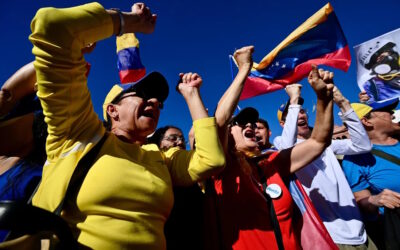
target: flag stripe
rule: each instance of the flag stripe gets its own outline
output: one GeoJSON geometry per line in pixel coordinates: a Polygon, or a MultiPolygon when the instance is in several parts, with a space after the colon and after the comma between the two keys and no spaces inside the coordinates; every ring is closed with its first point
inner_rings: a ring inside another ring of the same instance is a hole
{"type": "Polygon", "coordinates": [[[139,50],[139,42],[134,33],[128,33],[121,36],[118,36],[116,40],[117,50],[117,67],[119,72],[120,80],[121,84],[131,83],[139,80],[146,75],[146,70],[144,66],[141,61],[139,50]]]}
{"type": "Polygon", "coordinates": [[[146,71],[143,67],[142,69],[126,70],[119,71],[119,76],[121,80],[121,83],[128,83],[135,82],[139,80],[146,75],[146,71]]]}
{"type": "Polygon", "coordinates": [[[258,70],[267,67],[280,51],[287,46],[304,34],[304,33],[313,28],[321,23],[326,21],[327,17],[333,12],[333,7],[328,2],[326,5],[309,18],[303,23],[287,37],[275,48],[268,55],[263,58],[259,64],[255,64],[255,68],[258,70]]]}
{"type": "Polygon", "coordinates": [[[331,53],[324,54],[317,58],[315,57],[297,65],[286,74],[278,78],[271,78],[267,75],[266,75],[259,71],[251,71],[250,76],[253,77],[259,77],[270,80],[271,82],[286,83],[292,83],[288,81],[299,80],[306,76],[311,69],[311,64],[319,65],[321,64],[326,65],[346,71],[347,71],[350,65],[350,61],[347,59],[350,55],[350,51],[347,45],[345,47],[331,53]]]}
{"type": "Polygon", "coordinates": [[[134,33],[128,33],[121,36],[118,36],[116,40],[117,52],[117,53],[122,50],[127,48],[134,47],[139,48],[139,42],[134,33]]]}
{"type": "Polygon", "coordinates": [[[292,70],[298,65],[314,58],[318,58],[326,54],[334,53],[336,51],[347,46],[347,42],[339,25],[337,25],[338,21],[335,14],[331,12],[326,21],[311,29],[280,51],[268,67],[256,70],[267,76],[267,79],[274,79],[282,77],[292,70]]]}
{"type": "Polygon", "coordinates": [[[338,249],[329,234],[318,214],[312,202],[305,191],[300,182],[296,177],[290,179],[289,185],[289,189],[293,199],[299,210],[302,216],[301,224],[294,224],[301,227],[296,229],[301,231],[301,244],[304,249],[313,249],[316,245],[320,249],[326,250],[338,249]]]}
{"type": "Polygon", "coordinates": [[[295,83],[307,76],[312,64],[321,65],[325,65],[347,71],[351,62],[351,57],[347,42],[336,16],[331,5],[327,4],[301,25],[286,38],[258,64],[254,63],[251,71],[241,96],[240,100],[267,93],[280,89],[289,84],[295,83]]]}
{"type": "Polygon", "coordinates": [[[244,88],[240,97],[240,100],[242,100],[256,96],[275,91],[284,88],[284,85],[276,84],[272,83],[272,82],[263,78],[257,77],[253,77],[249,76],[246,80],[244,87],[244,88]]]}
{"type": "Polygon", "coordinates": [[[350,57],[350,51],[347,45],[346,47],[340,49],[332,53],[326,54],[318,58],[311,59],[295,67],[294,70],[287,75],[279,79],[273,81],[273,82],[283,84],[288,84],[293,83],[299,81],[309,74],[312,64],[319,65],[325,65],[340,69],[347,72],[351,62],[347,59],[350,57]]]}
{"type": "Polygon", "coordinates": [[[257,71],[251,72],[249,76],[246,81],[240,100],[242,100],[267,93],[268,93],[284,88],[286,85],[297,82],[304,78],[308,74],[311,69],[311,64],[320,65],[326,65],[346,71],[347,71],[350,65],[350,61],[348,59],[350,56],[350,52],[348,46],[347,46],[332,53],[324,55],[322,57],[309,60],[308,61],[296,66],[294,69],[285,76],[279,79],[273,80],[268,80],[264,75],[257,71]]]}
{"type": "Polygon", "coordinates": [[[122,50],[118,52],[118,60],[117,67],[118,65],[118,70],[131,70],[140,69],[144,68],[143,64],[141,63],[139,49],[136,47],[131,47],[122,50]]]}

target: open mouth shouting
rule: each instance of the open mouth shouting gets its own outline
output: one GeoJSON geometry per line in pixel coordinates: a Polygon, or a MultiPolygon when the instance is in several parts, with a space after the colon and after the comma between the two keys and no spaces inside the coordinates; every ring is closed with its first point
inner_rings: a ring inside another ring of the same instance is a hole
{"type": "Polygon", "coordinates": [[[139,109],[138,115],[138,119],[142,119],[146,120],[150,122],[150,121],[156,124],[158,121],[159,113],[159,109],[153,105],[149,103],[144,103],[139,109]]]}
{"type": "Polygon", "coordinates": [[[301,127],[306,126],[307,126],[307,123],[305,119],[298,119],[297,125],[301,127]]]}
{"type": "Polygon", "coordinates": [[[255,131],[254,130],[250,128],[247,128],[243,130],[243,135],[246,140],[250,140],[256,142],[257,140],[255,133],[255,131]]]}
{"type": "Polygon", "coordinates": [[[144,116],[150,118],[155,119],[156,117],[155,111],[153,107],[147,106],[143,111],[142,113],[141,111],[141,116],[144,116]]]}

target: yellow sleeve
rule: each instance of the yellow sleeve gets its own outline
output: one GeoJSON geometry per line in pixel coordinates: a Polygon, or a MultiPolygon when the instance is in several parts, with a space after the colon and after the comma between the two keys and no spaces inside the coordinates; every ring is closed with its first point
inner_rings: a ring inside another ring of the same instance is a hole
{"type": "Polygon", "coordinates": [[[225,165],[225,159],[223,150],[218,138],[216,122],[214,117],[210,117],[197,120],[193,122],[193,125],[195,133],[196,149],[192,151],[180,150],[177,148],[172,148],[165,152],[168,167],[171,175],[172,181],[174,185],[189,185],[194,182],[204,180],[209,177],[218,173],[222,170],[225,165]]]}
{"type": "Polygon", "coordinates": [[[89,91],[87,87],[86,68],[86,62],[81,52],[82,48],[89,44],[108,37],[112,35],[113,31],[112,19],[100,4],[92,3],[76,7],[63,9],[43,8],[39,10],[32,21],[31,26],[32,33],[29,38],[34,46],[32,51],[35,56],[34,66],[36,70],[38,90],[37,94],[40,99],[48,128],[49,134],[46,145],[49,160],[56,158],[63,152],[73,149],[74,143],[78,141],[85,142],[96,135],[103,134],[104,130],[101,123],[93,109],[89,91]]]}

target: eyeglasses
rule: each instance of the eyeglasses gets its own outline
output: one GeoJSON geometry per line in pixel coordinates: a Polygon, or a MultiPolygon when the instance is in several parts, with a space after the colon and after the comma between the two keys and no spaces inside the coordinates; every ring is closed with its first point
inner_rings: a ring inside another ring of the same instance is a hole
{"type": "Polygon", "coordinates": [[[235,126],[236,125],[242,128],[243,129],[249,128],[253,129],[253,130],[257,128],[257,124],[255,123],[249,123],[251,122],[244,124],[242,124],[236,121],[233,125],[235,126]]]}
{"type": "Polygon", "coordinates": [[[177,142],[181,141],[182,143],[186,143],[185,138],[183,136],[175,134],[171,134],[171,135],[164,137],[161,139],[166,140],[172,142],[177,142]]]}

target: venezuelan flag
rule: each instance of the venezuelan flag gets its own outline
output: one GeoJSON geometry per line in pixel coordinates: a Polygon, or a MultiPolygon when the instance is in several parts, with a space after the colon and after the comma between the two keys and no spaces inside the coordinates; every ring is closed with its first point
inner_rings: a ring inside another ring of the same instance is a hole
{"type": "Polygon", "coordinates": [[[129,33],[117,37],[116,41],[117,47],[117,58],[118,56],[117,67],[118,67],[121,84],[135,82],[145,76],[146,72],[145,68],[142,63],[140,58],[139,49],[139,41],[133,33],[129,33]]]}
{"type": "Polygon", "coordinates": [[[347,71],[351,62],[351,58],[350,53],[346,39],[331,5],[328,3],[294,31],[273,50],[268,55],[263,58],[259,64],[255,63],[247,79],[241,96],[241,100],[281,89],[285,86],[299,81],[309,74],[312,64],[321,65],[321,64],[347,71]]]}
{"type": "Polygon", "coordinates": [[[325,250],[330,250],[339,249],[333,241],[319,216],[312,202],[303,188],[300,182],[295,175],[292,175],[289,182],[289,190],[294,201],[297,209],[294,210],[293,215],[295,227],[294,225],[294,229],[301,233],[301,245],[303,249],[314,249],[316,248],[325,250]]]}

